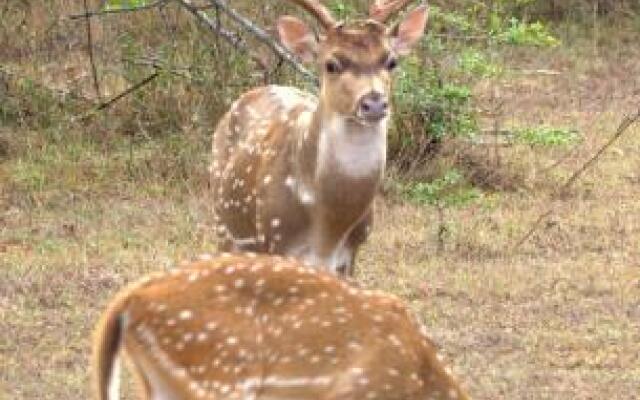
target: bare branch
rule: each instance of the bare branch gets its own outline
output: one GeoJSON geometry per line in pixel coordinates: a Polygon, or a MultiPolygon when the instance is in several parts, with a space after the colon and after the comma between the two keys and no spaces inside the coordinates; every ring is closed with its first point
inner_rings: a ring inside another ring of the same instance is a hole
{"type": "MultiPolygon", "coordinates": [[[[317,86],[318,82],[317,77],[300,63],[296,59],[289,51],[279,44],[277,40],[272,37],[261,28],[229,6],[226,1],[220,0],[206,0],[210,5],[197,5],[191,0],[173,0],[183,7],[193,15],[213,33],[222,38],[235,48],[247,51],[251,50],[237,33],[228,30],[222,27],[220,23],[215,21],[206,14],[205,10],[215,8],[223,12],[233,20],[240,25],[243,30],[248,32],[257,39],[268,47],[279,57],[293,67],[295,71],[317,86]]],[[[70,19],[87,18],[108,14],[112,14],[141,11],[160,7],[166,4],[170,0],[158,0],[149,4],[139,7],[97,11],[89,11],[85,9],[85,13],[69,15],[70,19]]]]}
{"type": "MultiPolygon", "coordinates": [[[[245,50],[248,50],[246,43],[236,34],[223,28],[219,23],[215,21],[206,14],[201,7],[194,5],[191,0],[174,0],[178,3],[193,15],[202,23],[209,28],[210,31],[226,40],[231,46],[245,50]]],[[[215,7],[215,5],[212,5],[207,8],[215,7]]]]}
{"type": "MultiPolygon", "coordinates": [[[[316,76],[297,61],[295,57],[272,37],[262,29],[230,7],[225,1],[219,0],[206,0],[211,4],[217,7],[243,28],[267,46],[280,57],[290,64],[296,71],[310,81],[317,85],[318,82],[316,76]]],[[[191,3],[191,0],[176,0],[182,3],[191,3]]]]}

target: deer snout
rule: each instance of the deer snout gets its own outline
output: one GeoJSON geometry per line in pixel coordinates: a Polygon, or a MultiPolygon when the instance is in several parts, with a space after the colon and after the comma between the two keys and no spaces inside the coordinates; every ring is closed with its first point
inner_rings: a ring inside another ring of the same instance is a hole
{"type": "Polygon", "coordinates": [[[374,91],[363,96],[360,100],[358,106],[358,116],[363,119],[370,122],[377,122],[387,116],[389,105],[387,97],[381,93],[374,91]]]}

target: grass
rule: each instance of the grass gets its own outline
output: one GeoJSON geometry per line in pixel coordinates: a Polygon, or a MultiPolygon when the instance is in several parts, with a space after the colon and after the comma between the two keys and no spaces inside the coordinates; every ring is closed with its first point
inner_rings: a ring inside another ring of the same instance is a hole
{"type": "Polygon", "coordinates": [[[516,140],[534,146],[567,146],[578,141],[578,134],[574,131],[564,128],[559,128],[544,126],[537,126],[535,127],[523,128],[515,132],[516,140]]]}
{"type": "MultiPolygon", "coordinates": [[[[611,135],[623,115],[640,102],[636,42],[595,58],[583,45],[503,54],[513,72],[505,77],[490,77],[474,89],[479,104],[503,103],[500,123],[507,128],[543,125],[569,127],[580,132],[581,140],[551,147],[517,143],[508,147],[472,146],[463,141],[449,143],[443,157],[462,173],[484,171],[473,179],[497,182],[485,187],[482,200],[437,210],[428,196],[421,206],[390,195],[379,198],[373,235],[359,256],[358,279],[365,285],[390,291],[403,297],[419,315],[473,396],[479,399],[637,399],[640,382],[640,202],[640,127],[634,126],[564,198],[553,198],[554,189],[611,135]],[[550,204],[556,211],[522,248],[510,248],[550,204]],[[559,69],[560,75],[526,73],[545,68],[559,69]],[[518,178],[507,185],[502,181],[513,175],[518,178]],[[438,229],[445,224],[448,234],[441,236],[438,229]]],[[[35,86],[12,85],[9,97],[0,100],[4,110],[0,142],[0,399],[52,399],[87,398],[89,337],[101,309],[118,289],[145,272],[165,268],[215,249],[206,172],[209,149],[207,129],[188,129],[180,122],[161,135],[145,135],[144,120],[118,109],[90,122],[74,119],[83,109],[75,102],[45,95],[35,86]]],[[[494,121],[488,118],[481,123],[490,127],[494,121]]]]}

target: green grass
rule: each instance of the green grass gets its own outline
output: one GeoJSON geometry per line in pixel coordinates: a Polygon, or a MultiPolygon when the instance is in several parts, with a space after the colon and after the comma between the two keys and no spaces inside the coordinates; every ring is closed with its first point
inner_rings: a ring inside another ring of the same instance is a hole
{"type": "MultiPolygon", "coordinates": [[[[581,194],[559,202],[554,224],[546,226],[522,249],[511,255],[507,247],[529,226],[545,205],[544,195],[500,194],[491,208],[471,202],[445,209],[444,221],[451,229],[440,249],[436,244],[440,222],[430,199],[417,206],[394,202],[378,202],[374,234],[360,254],[357,278],[365,285],[400,294],[428,326],[431,337],[441,346],[457,373],[476,398],[589,398],[595,393],[607,398],[634,399],[640,379],[638,364],[637,316],[640,255],[634,245],[639,239],[633,216],[638,215],[637,186],[626,185],[624,175],[638,172],[637,158],[607,158],[588,179],[604,179],[616,188],[615,203],[627,211],[619,216],[611,215],[612,191],[598,188],[589,201],[580,201],[581,194]]],[[[0,237],[0,357],[5,368],[0,371],[0,384],[9,399],[62,399],[87,397],[87,371],[90,333],[102,307],[119,288],[148,271],[163,269],[215,248],[206,184],[188,172],[206,168],[208,146],[189,145],[189,140],[180,136],[130,143],[126,137],[105,145],[75,134],[65,140],[43,139],[39,133],[19,130],[22,143],[1,166],[3,177],[0,237]]],[[[636,135],[621,148],[630,154],[640,149],[636,135]]],[[[600,121],[603,127],[614,126],[615,118],[600,121]]]]}
{"type": "Polygon", "coordinates": [[[515,130],[514,134],[517,141],[534,146],[567,146],[576,144],[579,141],[580,137],[576,131],[571,129],[543,126],[538,126],[536,127],[524,128],[515,130]]]}

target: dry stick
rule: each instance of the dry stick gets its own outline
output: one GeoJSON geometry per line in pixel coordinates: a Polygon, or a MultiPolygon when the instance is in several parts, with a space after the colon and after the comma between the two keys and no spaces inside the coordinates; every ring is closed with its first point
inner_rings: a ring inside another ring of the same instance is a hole
{"type": "MultiPolygon", "coordinates": [[[[317,86],[318,82],[317,78],[313,73],[306,69],[303,65],[296,61],[295,56],[282,46],[272,37],[262,29],[254,24],[254,23],[240,14],[235,10],[228,6],[226,2],[219,0],[206,0],[211,4],[218,7],[234,21],[241,25],[242,28],[250,33],[267,46],[280,57],[289,63],[297,72],[317,86]]],[[[183,3],[187,0],[177,0],[183,3]]]]}
{"type": "Polygon", "coordinates": [[[99,111],[109,107],[114,103],[121,99],[127,95],[144,86],[152,81],[159,76],[159,72],[157,71],[148,76],[148,77],[142,80],[114,97],[108,101],[103,103],[96,107],[96,111],[99,111]]]}
{"type": "Polygon", "coordinates": [[[113,105],[113,104],[129,94],[148,84],[149,83],[159,76],[160,72],[156,70],[156,71],[148,76],[144,79],[130,87],[125,90],[119,94],[108,100],[100,104],[82,116],[81,115],[80,119],[84,119],[89,117],[93,115],[97,112],[105,109],[113,105]]]}
{"type": "MultiPolygon", "coordinates": [[[[557,194],[562,194],[577,181],[578,178],[591,166],[597,161],[600,156],[628,130],[628,128],[640,120],[640,109],[638,109],[635,114],[625,116],[615,133],[590,159],[586,162],[558,189],[557,194]]],[[[517,250],[520,246],[526,242],[553,211],[553,206],[549,206],[547,210],[541,214],[527,233],[514,245],[512,250],[517,250]]]]}
{"type": "MultiPolygon", "coordinates": [[[[93,83],[94,89],[96,93],[96,98],[99,99],[101,98],[101,92],[98,79],[97,70],[95,63],[93,49],[93,47],[91,21],[90,17],[87,15],[85,18],[86,22],[87,38],[87,50],[92,71],[93,83]]],[[[87,0],[84,0],[84,6],[85,14],[89,14],[87,0]]]]}

